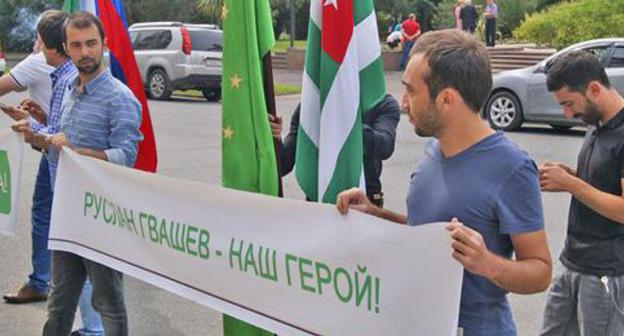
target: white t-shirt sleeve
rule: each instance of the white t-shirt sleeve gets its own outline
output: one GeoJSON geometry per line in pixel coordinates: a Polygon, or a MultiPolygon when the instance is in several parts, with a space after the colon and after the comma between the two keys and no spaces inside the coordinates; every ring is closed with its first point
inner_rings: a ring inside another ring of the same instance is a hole
{"type": "Polygon", "coordinates": [[[45,57],[42,52],[30,55],[15,66],[9,72],[10,76],[17,86],[29,90],[29,93],[32,99],[42,106],[47,114],[52,88],[50,73],[55,69],[46,63],[45,57]]]}

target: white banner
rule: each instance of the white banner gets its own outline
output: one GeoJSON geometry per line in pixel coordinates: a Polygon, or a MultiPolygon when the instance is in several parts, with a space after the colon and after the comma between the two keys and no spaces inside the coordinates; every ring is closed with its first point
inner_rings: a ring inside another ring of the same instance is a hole
{"type": "Polygon", "coordinates": [[[0,132],[0,234],[9,235],[15,235],[16,231],[16,221],[18,208],[19,190],[24,149],[24,137],[9,129],[0,132]]]}
{"type": "Polygon", "coordinates": [[[194,301],[282,335],[456,335],[463,267],[451,258],[450,239],[443,224],[405,227],[353,211],[342,217],[333,206],[282,199],[149,174],[81,156],[65,150],[61,155],[54,200],[49,242],[51,249],[70,251],[104,264],[137,278],[194,301]]]}

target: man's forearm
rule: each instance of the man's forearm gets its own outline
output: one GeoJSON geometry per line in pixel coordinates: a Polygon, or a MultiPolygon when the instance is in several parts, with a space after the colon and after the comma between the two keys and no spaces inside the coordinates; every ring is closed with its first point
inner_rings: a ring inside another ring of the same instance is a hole
{"type": "Polygon", "coordinates": [[[387,209],[376,207],[376,208],[373,214],[374,216],[378,217],[401,224],[407,224],[407,218],[406,216],[392,211],[387,209]]]}
{"type": "Polygon", "coordinates": [[[86,156],[92,157],[98,159],[106,161],[108,161],[108,158],[105,152],[83,148],[79,148],[75,149],[75,151],[80,154],[86,156]]]}
{"type": "Polygon", "coordinates": [[[598,190],[586,182],[578,178],[576,178],[569,188],[569,192],[578,200],[599,214],[611,220],[624,225],[624,196],[615,195],[598,190]]]}
{"type": "Polygon", "coordinates": [[[491,254],[490,268],[486,275],[487,278],[501,288],[513,293],[522,294],[531,294],[544,291],[550,283],[551,277],[551,267],[544,261],[537,258],[531,258],[519,261],[509,260],[493,254],[491,254]]]}

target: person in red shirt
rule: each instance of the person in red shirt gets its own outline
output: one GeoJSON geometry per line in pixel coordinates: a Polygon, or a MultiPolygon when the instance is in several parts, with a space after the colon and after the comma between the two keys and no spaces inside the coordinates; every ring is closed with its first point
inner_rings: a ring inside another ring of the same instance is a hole
{"type": "Polygon", "coordinates": [[[403,47],[402,57],[400,65],[400,70],[404,70],[408,59],[409,53],[416,40],[421,33],[420,25],[416,20],[416,14],[410,13],[408,19],[401,24],[402,39],[403,47]]]}

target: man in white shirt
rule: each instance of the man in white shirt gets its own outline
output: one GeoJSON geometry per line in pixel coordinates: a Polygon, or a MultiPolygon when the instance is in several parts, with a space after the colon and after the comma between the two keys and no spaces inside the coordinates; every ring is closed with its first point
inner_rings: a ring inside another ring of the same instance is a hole
{"type": "MultiPolygon", "coordinates": [[[[49,214],[52,203],[52,195],[47,160],[42,157],[36,179],[31,212],[32,232],[32,264],[33,270],[27,281],[16,293],[7,294],[3,295],[5,302],[19,304],[46,300],[49,289],[51,259],[51,254],[47,247],[49,214]]],[[[43,54],[39,52],[32,54],[11,69],[9,73],[0,78],[0,97],[11,92],[20,92],[28,90],[31,100],[40,106],[44,113],[48,112],[52,86],[50,75],[54,68],[48,65],[43,54]]],[[[30,117],[25,108],[9,107],[3,110],[8,116],[16,120],[24,119],[30,117]]],[[[29,104],[21,104],[25,106],[29,104]]]]}

